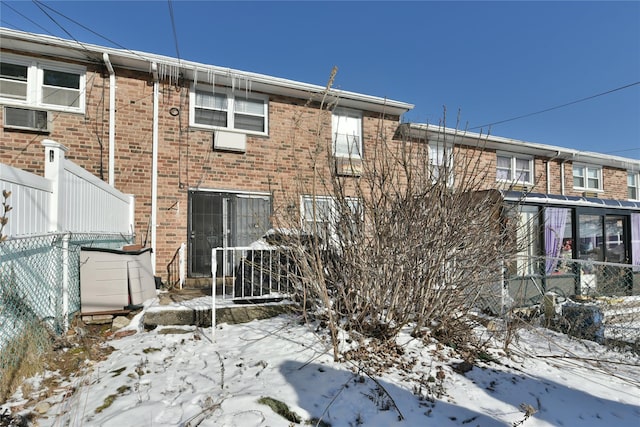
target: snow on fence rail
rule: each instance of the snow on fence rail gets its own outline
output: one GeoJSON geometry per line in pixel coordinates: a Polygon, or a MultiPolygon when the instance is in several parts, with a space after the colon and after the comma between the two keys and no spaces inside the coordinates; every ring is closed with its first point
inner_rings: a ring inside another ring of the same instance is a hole
{"type": "Polygon", "coordinates": [[[66,147],[52,140],[45,140],[41,143],[45,148],[45,176],[41,177],[10,166],[0,164],[0,190],[12,191],[8,203],[14,208],[8,214],[9,221],[3,232],[10,237],[15,237],[58,232],[93,233],[120,233],[129,235],[133,232],[134,216],[134,197],[123,193],[110,186],[92,174],[65,158],[66,147]]]}

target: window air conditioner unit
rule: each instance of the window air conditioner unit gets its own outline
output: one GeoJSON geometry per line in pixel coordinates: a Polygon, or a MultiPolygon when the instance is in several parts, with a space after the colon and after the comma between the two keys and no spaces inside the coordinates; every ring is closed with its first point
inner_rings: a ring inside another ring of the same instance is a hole
{"type": "Polygon", "coordinates": [[[49,112],[45,110],[34,110],[30,109],[4,106],[4,128],[16,129],[50,133],[51,127],[51,122],[49,116],[49,112]]]}
{"type": "Polygon", "coordinates": [[[363,174],[363,165],[361,159],[350,158],[346,158],[336,157],[335,160],[335,167],[336,175],[341,176],[351,176],[358,177],[363,174]]]}
{"type": "Polygon", "coordinates": [[[518,184],[513,184],[510,189],[511,190],[513,191],[526,192],[531,190],[533,186],[531,184],[525,183],[516,183],[518,184]]]}
{"type": "Polygon", "coordinates": [[[241,133],[228,132],[222,131],[215,131],[213,135],[213,146],[214,150],[230,151],[235,152],[246,152],[246,135],[241,133]]]}

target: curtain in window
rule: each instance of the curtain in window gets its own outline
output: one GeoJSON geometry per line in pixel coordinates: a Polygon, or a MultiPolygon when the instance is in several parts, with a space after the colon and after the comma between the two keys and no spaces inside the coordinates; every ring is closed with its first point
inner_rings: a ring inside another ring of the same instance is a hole
{"type": "Polygon", "coordinates": [[[362,122],[362,117],[352,116],[338,112],[333,114],[332,119],[332,128],[334,135],[334,154],[338,156],[359,158],[361,154],[360,148],[361,144],[360,138],[362,122]]]}
{"type": "MultiPolygon", "coordinates": [[[[632,265],[640,266],[640,214],[631,214],[631,239],[632,261],[632,265]]],[[[638,266],[633,269],[636,271],[640,270],[638,266]]]]}
{"type": "Polygon", "coordinates": [[[496,172],[498,180],[511,180],[511,158],[503,156],[497,156],[497,170],[496,172]]]}
{"type": "Polygon", "coordinates": [[[545,225],[544,229],[545,249],[546,260],[545,269],[547,276],[556,268],[564,234],[567,220],[568,209],[547,207],[545,210],[545,225]]]}

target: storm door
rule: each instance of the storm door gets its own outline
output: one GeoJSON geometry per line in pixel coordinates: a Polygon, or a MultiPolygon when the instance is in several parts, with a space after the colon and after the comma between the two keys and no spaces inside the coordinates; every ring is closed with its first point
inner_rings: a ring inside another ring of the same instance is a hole
{"type": "MultiPolygon", "coordinates": [[[[266,195],[252,195],[221,192],[191,191],[189,197],[189,277],[211,277],[211,252],[213,248],[223,248],[241,246],[246,246],[263,236],[270,227],[271,201],[270,197],[266,195]]],[[[217,260],[221,263],[222,259],[217,260]]]]}

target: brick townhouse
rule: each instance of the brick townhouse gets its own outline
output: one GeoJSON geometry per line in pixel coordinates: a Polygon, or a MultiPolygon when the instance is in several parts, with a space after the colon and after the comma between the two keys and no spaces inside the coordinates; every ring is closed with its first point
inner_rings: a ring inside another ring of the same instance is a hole
{"type": "MultiPolygon", "coordinates": [[[[414,107],[410,104],[344,91],[262,75],[154,55],[76,43],[52,37],[1,29],[0,120],[2,124],[0,162],[38,174],[43,174],[42,139],[52,139],[69,148],[65,156],[125,193],[135,194],[136,241],[154,248],[156,275],[165,276],[167,267],[183,242],[187,244],[189,277],[210,276],[212,247],[246,245],[260,237],[271,225],[272,214],[280,210],[309,206],[298,199],[311,185],[314,173],[311,154],[337,134],[335,158],[360,160],[363,145],[394,134],[403,113],[414,107]]],[[[327,154],[321,149],[315,172],[327,173],[327,154]]],[[[356,163],[344,160],[338,167],[351,170],[356,163]]]]}
{"type": "MultiPolygon", "coordinates": [[[[594,265],[586,261],[640,265],[640,161],[627,158],[468,132],[424,124],[401,124],[400,131],[409,140],[425,142],[429,147],[432,166],[450,168],[454,185],[461,164],[473,161],[484,176],[482,183],[485,189],[500,189],[505,202],[517,205],[520,223],[526,225],[518,229],[520,242],[525,242],[512,272],[514,276],[527,275],[542,280],[542,287],[566,293],[580,292],[580,286],[586,286],[587,280],[594,286],[606,278],[586,274],[594,265]],[[567,270],[558,260],[561,256],[576,260],[579,271],[567,270]],[[540,255],[548,258],[543,265],[538,264],[540,255]]],[[[620,268],[619,275],[626,275],[625,284],[615,292],[640,294],[640,269],[620,268]]],[[[611,278],[616,267],[607,267],[607,275],[611,278]]]]}
{"type": "MultiPolygon", "coordinates": [[[[67,157],[123,192],[136,195],[136,240],[154,248],[156,274],[162,277],[181,244],[187,244],[187,268],[189,277],[210,276],[211,247],[247,245],[271,227],[274,213],[292,210],[308,220],[308,199],[315,176],[331,173],[357,176],[361,162],[366,162],[369,148],[381,140],[408,137],[428,145],[432,163],[453,162],[471,152],[485,164],[486,189],[504,184],[506,202],[523,200],[522,218],[537,216],[541,210],[561,216],[562,241],[574,243],[573,258],[595,257],[585,246],[592,241],[600,250],[596,259],[640,264],[640,161],[472,133],[461,136],[457,131],[424,124],[401,124],[402,114],[413,108],[411,104],[289,80],[145,53],[98,46],[1,28],[0,84],[1,162],[35,173],[43,174],[41,139],[53,139],[68,147],[67,157]]],[[[532,230],[527,254],[554,255],[556,250],[532,230]]]]}

